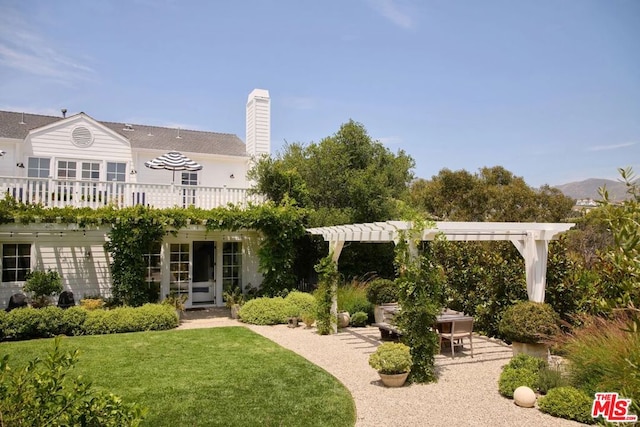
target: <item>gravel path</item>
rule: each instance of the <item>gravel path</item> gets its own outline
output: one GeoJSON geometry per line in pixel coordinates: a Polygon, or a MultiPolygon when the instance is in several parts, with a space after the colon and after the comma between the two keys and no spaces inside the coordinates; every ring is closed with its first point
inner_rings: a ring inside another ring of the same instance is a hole
{"type": "Polygon", "coordinates": [[[220,315],[218,310],[212,318],[205,313],[197,314],[188,313],[179,329],[224,326],[244,326],[299,354],[338,378],[350,391],[357,406],[357,427],[389,425],[422,426],[577,426],[582,424],[549,416],[536,409],[527,409],[516,406],[513,401],[500,396],[497,390],[497,381],[502,368],[511,357],[511,348],[500,341],[478,336],[474,337],[474,357],[470,358],[468,346],[462,351],[457,351],[455,360],[445,354],[435,357],[439,378],[437,383],[422,385],[415,384],[399,388],[385,388],[380,382],[377,372],[368,365],[368,357],[380,343],[380,335],[377,328],[346,328],[336,335],[320,336],[312,329],[302,327],[290,328],[285,325],[269,326],[246,325],[220,315]]]}

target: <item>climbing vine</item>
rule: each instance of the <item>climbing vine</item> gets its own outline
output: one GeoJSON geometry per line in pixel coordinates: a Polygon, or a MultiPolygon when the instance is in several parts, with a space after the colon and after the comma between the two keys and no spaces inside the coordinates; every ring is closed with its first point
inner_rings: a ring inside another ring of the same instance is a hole
{"type": "Polygon", "coordinates": [[[231,206],[205,210],[192,207],[186,208],[157,209],[141,206],[121,208],[111,205],[96,209],[67,207],[63,208],[46,208],[40,205],[26,205],[17,202],[7,194],[0,202],[0,224],[13,223],[46,223],[73,224],[81,228],[106,225],[110,227],[106,247],[112,258],[113,296],[121,302],[131,305],[139,305],[149,299],[144,281],[145,265],[143,256],[155,242],[161,241],[167,233],[174,233],[190,224],[204,225],[207,230],[257,230],[262,236],[258,253],[263,280],[262,289],[265,294],[274,294],[283,289],[295,287],[295,277],[292,266],[295,258],[295,240],[305,235],[304,220],[307,212],[286,201],[279,205],[272,202],[242,208],[231,206]]]}
{"type": "Polygon", "coordinates": [[[333,333],[337,320],[336,316],[331,311],[333,300],[336,293],[339,276],[336,263],[332,259],[332,252],[326,257],[321,259],[319,263],[314,267],[319,276],[318,288],[315,293],[317,304],[317,316],[316,323],[319,335],[327,335],[333,333]]]}
{"type": "Polygon", "coordinates": [[[435,355],[439,352],[437,335],[433,328],[436,324],[436,317],[442,308],[444,275],[441,270],[432,262],[431,257],[424,253],[420,254],[416,252],[412,253],[410,245],[418,246],[420,242],[419,238],[425,226],[423,222],[414,222],[414,228],[407,234],[401,233],[399,241],[396,246],[396,267],[398,274],[396,281],[398,288],[398,301],[403,310],[396,317],[398,326],[403,332],[402,341],[411,348],[411,353],[413,361],[409,381],[420,383],[436,381],[435,364],[435,355]]]}

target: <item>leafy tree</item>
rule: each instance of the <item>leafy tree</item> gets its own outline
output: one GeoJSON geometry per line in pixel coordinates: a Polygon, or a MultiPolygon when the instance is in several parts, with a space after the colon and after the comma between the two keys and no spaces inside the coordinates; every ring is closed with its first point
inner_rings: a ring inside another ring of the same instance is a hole
{"type": "Polygon", "coordinates": [[[453,171],[445,168],[430,180],[418,179],[411,185],[410,194],[411,203],[416,207],[442,220],[455,221],[485,221],[558,222],[569,216],[573,205],[573,200],[565,196],[558,190],[545,185],[539,189],[530,188],[521,177],[516,177],[502,166],[480,168],[479,173],[473,174],[465,170],[453,171]]]}

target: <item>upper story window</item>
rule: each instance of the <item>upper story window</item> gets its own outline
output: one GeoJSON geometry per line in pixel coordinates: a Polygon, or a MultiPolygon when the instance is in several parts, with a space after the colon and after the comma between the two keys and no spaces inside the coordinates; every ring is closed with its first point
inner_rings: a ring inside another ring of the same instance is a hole
{"type": "Polygon", "coordinates": [[[82,180],[95,181],[99,181],[100,177],[100,162],[82,162],[82,180]]]}
{"type": "Polygon", "coordinates": [[[188,185],[193,186],[197,185],[198,178],[197,173],[187,172],[182,172],[182,185],[188,185]]]}
{"type": "Polygon", "coordinates": [[[126,180],[126,163],[114,162],[107,162],[107,181],[112,182],[110,181],[125,182],[126,180]]]}
{"type": "Polygon", "coordinates": [[[28,177],[41,178],[46,178],[50,176],[50,166],[51,160],[48,158],[28,157],[28,177]]]}
{"type": "Polygon", "coordinates": [[[25,244],[20,243],[16,244],[2,244],[2,282],[22,282],[26,280],[26,276],[31,268],[31,244],[25,244]]]}
{"type": "Polygon", "coordinates": [[[58,162],[58,166],[57,177],[60,179],[66,179],[75,180],[77,176],[76,162],[72,161],[60,160],[58,162]]]}

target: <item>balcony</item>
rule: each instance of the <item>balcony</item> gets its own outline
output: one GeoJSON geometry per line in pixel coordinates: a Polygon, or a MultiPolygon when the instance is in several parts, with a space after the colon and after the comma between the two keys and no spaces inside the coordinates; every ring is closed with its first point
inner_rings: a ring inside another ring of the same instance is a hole
{"type": "Polygon", "coordinates": [[[127,207],[141,205],[157,208],[185,207],[192,206],[204,209],[210,209],[231,204],[246,207],[249,203],[258,204],[264,200],[261,196],[249,195],[247,189],[241,188],[209,187],[180,185],[152,184],[117,182],[67,180],[44,178],[0,177],[0,199],[8,195],[25,204],[41,204],[48,207],[82,207],[99,208],[110,204],[119,207],[127,207]]]}

